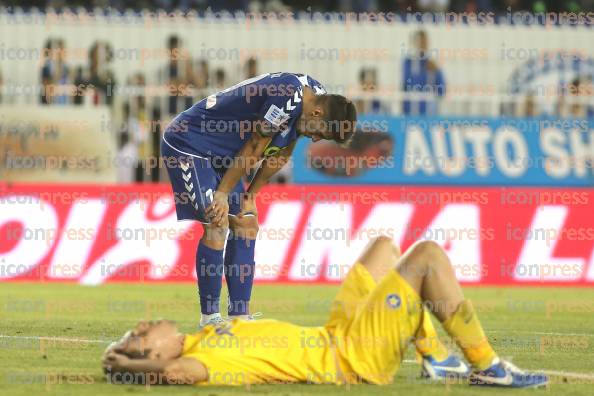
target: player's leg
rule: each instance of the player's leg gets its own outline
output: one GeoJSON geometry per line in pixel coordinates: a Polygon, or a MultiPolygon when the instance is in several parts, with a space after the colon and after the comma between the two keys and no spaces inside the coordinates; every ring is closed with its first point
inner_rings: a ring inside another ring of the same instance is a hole
{"type": "Polygon", "coordinates": [[[251,213],[240,218],[235,215],[240,211],[243,189],[239,185],[233,192],[230,205],[230,214],[229,219],[230,231],[227,242],[224,260],[225,270],[225,274],[229,295],[228,314],[230,318],[239,317],[244,318],[248,318],[250,313],[249,309],[252,287],[255,271],[255,246],[258,230],[258,220],[257,213],[251,213]]]}
{"type": "Polygon", "coordinates": [[[228,231],[228,222],[224,221],[220,226],[208,223],[203,224],[203,235],[198,245],[196,253],[196,269],[198,284],[201,313],[200,325],[215,324],[221,322],[220,307],[220,297],[222,285],[222,278],[224,270],[224,262],[223,255],[227,231],[228,231]]]}
{"type": "Polygon", "coordinates": [[[212,195],[218,183],[217,175],[210,166],[209,160],[180,153],[163,141],[161,147],[161,152],[173,189],[177,215],[178,220],[195,220],[203,223],[203,235],[198,245],[195,260],[201,310],[201,324],[206,323],[211,320],[220,320],[219,305],[223,268],[223,252],[228,225],[224,224],[220,227],[210,224],[205,215],[205,210],[212,200],[212,195]]]}
{"type": "Polygon", "coordinates": [[[417,292],[420,298],[418,310],[429,309],[434,313],[450,336],[454,339],[475,371],[471,376],[471,380],[478,384],[521,387],[546,385],[547,380],[546,376],[537,374],[525,374],[510,364],[500,361],[487,338],[470,301],[465,299],[450,261],[443,249],[436,243],[429,241],[418,242],[404,254],[399,262],[396,270],[402,279],[417,292]]]}
{"type": "Polygon", "coordinates": [[[496,355],[489,343],[469,301],[465,300],[448,257],[442,249],[435,242],[425,241],[416,244],[405,253],[398,265],[397,270],[401,277],[419,294],[425,307],[433,312],[449,333],[461,342],[466,357],[473,366],[481,368],[488,367],[496,355]],[[460,329],[449,326],[450,320],[464,313],[462,322],[470,325],[460,329]]]}
{"type": "Polygon", "coordinates": [[[357,262],[361,263],[370,274],[376,283],[378,283],[388,274],[390,270],[394,268],[401,255],[400,249],[394,243],[391,238],[384,236],[380,236],[380,237],[373,239],[366,247],[360,256],[357,262]]]}
{"type": "MultiPolygon", "coordinates": [[[[345,281],[333,304],[332,318],[334,323],[352,318],[357,308],[365,303],[366,299],[375,287],[396,265],[401,256],[400,250],[390,237],[380,236],[369,243],[357,261],[373,279],[375,284],[368,287],[362,287],[367,284],[361,275],[354,281],[345,281]]],[[[437,380],[440,374],[447,375],[448,367],[439,367],[441,363],[447,361],[451,369],[449,373],[451,376],[453,370],[458,370],[462,363],[463,369],[467,367],[455,356],[450,356],[449,352],[439,338],[434,326],[429,312],[425,312],[421,319],[421,324],[414,338],[415,348],[423,360],[424,372],[437,380]]],[[[461,374],[466,374],[467,370],[462,370],[461,374]]],[[[354,267],[353,272],[358,271],[354,267]]]]}
{"type": "Polygon", "coordinates": [[[336,328],[340,324],[351,320],[355,315],[358,309],[364,304],[366,299],[381,280],[394,266],[400,254],[399,249],[392,242],[390,238],[381,236],[370,241],[363,252],[350,269],[343,281],[339,290],[331,304],[331,310],[328,321],[325,326],[330,330],[336,328]]]}

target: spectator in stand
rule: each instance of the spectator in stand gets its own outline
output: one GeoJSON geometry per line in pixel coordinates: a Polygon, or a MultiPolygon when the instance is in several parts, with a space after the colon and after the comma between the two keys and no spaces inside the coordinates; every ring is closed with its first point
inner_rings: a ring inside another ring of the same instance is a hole
{"type": "Polygon", "coordinates": [[[583,77],[576,77],[564,90],[564,94],[560,96],[556,111],[558,116],[564,118],[594,118],[594,106],[585,99],[594,97],[594,85],[591,78],[583,77]]]}
{"type": "Polygon", "coordinates": [[[405,57],[403,68],[403,91],[408,94],[416,94],[422,96],[419,98],[406,98],[403,102],[403,113],[406,115],[433,115],[437,114],[438,108],[438,100],[445,95],[446,89],[446,84],[443,73],[435,62],[430,57],[427,33],[423,30],[418,30],[413,37],[413,52],[405,57]]]}
{"type": "Polygon", "coordinates": [[[134,90],[134,94],[130,96],[130,101],[124,105],[124,120],[127,125],[127,131],[131,141],[134,145],[137,159],[136,174],[135,178],[136,182],[143,182],[148,176],[148,172],[144,167],[155,154],[153,150],[152,138],[152,134],[157,132],[153,130],[146,105],[146,99],[144,93],[146,85],[145,76],[141,73],[137,73],[129,79],[128,83],[134,90]]]}
{"type": "Polygon", "coordinates": [[[197,97],[202,98],[208,95],[207,89],[210,85],[210,69],[207,60],[202,59],[196,62],[196,66],[193,75],[193,85],[197,91],[197,97]]]}
{"type": "Polygon", "coordinates": [[[537,108],[537,104],[535,100],[535,96],[534,93],[530,92],[525,97],[523,112],[523,116],[528,117],[535,117],[538,115],[537,108]]]}
{"type": "Polygon", "coordinates": [[[377,70],[374,68],[362,68],[359,74],[359,79],[361,98],[357,101],[356,106],[358,111],[363,114],[371,114],[386,113],[388,109],[384,105],[377,97],[377,89],[378,85],[377,80],[377,70]]]}
{"type": "Polygon", "coordinates": [[[192,61],[188,51],[182,47],[180,38],[176,35],[170,35],[167,41],[167,51],[168,59],[164,74],[161,79],[163,83],[167,85],[170,94],[168,102],[168,111],[170,115],[176,114],[191,106],[194,99],[190,93],[193,86],[193,79],[192,61]]]}
{"type": "Polygon", "coordinates": [[[92,98],[94,105],[105,105],[112,106],[114,99],[115,80],[113,72],[109,67],[113,57],[113,50],[110,44],[102,41],[96,41],[91,47],[89,51],[89,63],[88,80],[86,85],[93,87],[92,98]]]}
{"type": "Polygon", "coordinates": [[[83,66],[77,66],[75,70],[74,80],[74,84],[77,88],[75,96],[73,98],[72,103],[75,105],[82,105],[84,102],[84,94],[86,90],[86,86],[88,81],[88,79],[85,75],[83,66]]]}
{"type": "Polygon", "coordinates": [[[245,68],[245,78],[247,79],[255,77],[258,75],[258,66],[257,59],[253,57],[251,57],[246,61],[245,68]]]}
{"type": "Polygon", "coordinates": [[[225,70],[221,68],[217,68],[215,71],[215,84],[214,88],[218,90],[221,90],[226,88],[227,87],[226,80],[226,75],[225,70]]]}
{"type": "Polygon", "coordinates": [[[45,58],[41,71],[41,82],[42,86],[41,99],[41,104],[59,104],[63,105],[69,103],[69,96],[66,94],[67,86],[71,82],[69,69],[65,59],[65,47],[63,39],[50,39],[45,43],[43,54],[45,58]]]}
{"type": "MultiPolygon", "coordinates": [[[[133,142],[131,141],[129,131],[128,133],[127,125],[124,125],[124,128],[120,131],[119,136],[118,151],[116,156],[117,172],[117,178],[119,183],[132,183],[136,181],[136,171],[138,164],[137,150],[133,142]]],[[[126,103],[124,106],[124,122],[127,122],[126,112],[128,108],[126,103]]]]}
{"type": "Polygon", "coordinates": [[[204,89],[208,87],[210,82],[210,68],[207,60],[200,60],[197,65],[194,82],[196,86],[196,88],[200,89],[204,89]]]}

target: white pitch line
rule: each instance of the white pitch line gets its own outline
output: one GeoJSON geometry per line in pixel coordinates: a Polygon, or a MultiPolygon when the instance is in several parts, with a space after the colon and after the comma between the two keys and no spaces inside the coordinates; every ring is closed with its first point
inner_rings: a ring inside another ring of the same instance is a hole
{"type": "Polygon", "coordinates": [[[506,333],[510,335],[515,333],[528,334],[540,335],[563,336],[577,336],[594,337],[594,334],[590,333],[572,333],[550,332],[528,331],[524,331],[496,330],[485,330],[486,333],[506,333]]]}
{"type": "Polygon", "coordinates": [[[93,343],[109,343],[112,341],[104,340],[81,339],[77,338],[58,337],[36,336],[18,336],[4,335],[0,335],[0,338],[19,339],[25,339],[38,340],[49,341],[70,342],[93,343]]]}
{"type": "MultiPolygon", "coordinates": [[[[0,338],[19,339],[44,340],[49,341],[72,342],[107,344],[111,343],[113,341],[106,340],[73,338],[61,337],[33,336],[26,336],[4,335],[0,334],[0,338]]],[[[594,381],[594,373],[580,373],[560,371],[550,370],[542,370],[534,369],[547,375],[558,376],[562,376],[578,380],[594,381]]],[[[406,364],[417,364],[418,362],[413,359],[404,359],[402,362],[406,364]]],[[[566,333],[546,333],[550,334],[569,335],[566,333]]]]}
{"type": "Polygon", "coordinates": [[[539,370],[545,374],[555,376],[562,376],[574,379],[586,380],[594,382],[594,374],[590,373],[577,373],[561,371],[549,370],[539,370]]]}
{"type": "MultiPolygon", "coordinates": [[[[543,373],[550,376],[563,377],[570,378],[568,379],[582,380],[591,381],[588,383],[594,383],[594,373],[580,373],[561,371],[549,370],[533,369],[533,371],[543,373]]],[[[404,359],[402,362],[406,364],[417,364],[418,362],[412,359],[404,359]]]]}

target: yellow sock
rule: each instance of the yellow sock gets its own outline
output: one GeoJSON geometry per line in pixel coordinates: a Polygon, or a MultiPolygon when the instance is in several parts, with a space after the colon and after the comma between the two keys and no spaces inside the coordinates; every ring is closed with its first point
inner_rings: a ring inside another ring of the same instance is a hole
{"type": "Polygon", "coordinates": [[[431,316],[428,311],[424,310],[420,326],[415,336],[415,344],[417,352],[424,356],[431,356],[438,361],[441,361],[447,358],[448,354],[448,350],[439,339],[436,331],[431,320],[431,316]]]}
{"type": "Polygon", "coordinates": [[[469,363],[478,370],[488,369],[496,355],[487,338],[478,319],[471,302],[465,299],[458,307],[455,313],[443,323],[443,327],[456,342],[463,352],[469,363]]]}

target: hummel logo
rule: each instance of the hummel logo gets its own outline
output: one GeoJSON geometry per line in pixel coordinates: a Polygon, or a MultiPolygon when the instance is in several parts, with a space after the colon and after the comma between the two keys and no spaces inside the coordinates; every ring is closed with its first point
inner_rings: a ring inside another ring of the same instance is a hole
{"type": "Polygon", "coordinates": [[[189,169],[189,164],[184,162],[181,162],[180,160],[180,165],[181,169],[185,172],[189,169]]]}
{"type": "Polygon", "coordinates": [[[315,94],[318,95],[324,94],[326,93],[325,89],[322,89],[324,88],[318,86],[314,86],[315,94]]]}
{"type": "Polygon", "coordinates": [[[183,179],[187,182],[191,178],[191,174],[190,173],[184,174],[186,173],[182,173],[182,175],[183,179]]]}
{"type": "Polygon", "coordinates": [[[193,182],[192,184],[191,182],[189,186],[186,182],[185,184],[185,187],[188,192],[192,191],[193,187],[193,182]]]}

